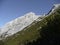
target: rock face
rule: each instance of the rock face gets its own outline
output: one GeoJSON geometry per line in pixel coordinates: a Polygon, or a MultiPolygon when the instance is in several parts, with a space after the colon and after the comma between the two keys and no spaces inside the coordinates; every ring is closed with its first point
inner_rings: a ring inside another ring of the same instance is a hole
{"type": "Polygon", "coordinates": [[[47,15],[55,12],[55,10],[59,8],[60,6],[60,4],[54,4],[52,8],[48,13],[47,15]]]}
{"type": "Polygon", "coordinates": [[[18,32],[19,31],[20,31],[29,25],[40,16],[35,15],[35,13],[31,12],[29,13],[28,13],[23,16],[16,18],[16,19],[9,22],[4,25],[1,30],[0,34],[6,35],[6,36],[10,35],[14,35],[13,34],[18,32]]]}

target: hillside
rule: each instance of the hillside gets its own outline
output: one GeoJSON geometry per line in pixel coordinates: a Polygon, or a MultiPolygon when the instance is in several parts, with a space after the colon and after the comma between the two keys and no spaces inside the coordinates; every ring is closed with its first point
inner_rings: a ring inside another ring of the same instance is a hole
{"type": "MultiPolygon", "coordinates": [[[[34,21],[32,24],[25,28],[21,31],[17,33],[12,36],[8,37],[5,42],[7,45],[19,45],[20,43],[23,44],[27,41],[32,41],[38,38],[39,36],[40,38],[38,30],[41,28],[40,25],[39,21],[34,21]],[[14,42],[14,43],[13,44],[13,42],[14,42]]],[[[41,21],[41,18],[40,19],[41,21]]]]}
{"type": "Polygon", "coordinates": [[[0,41],[0,45],[44,45],[45,43],[46,45],[55,45],[56,44],[56,45],[59,45],[60,44],[60,7],[59,7],[53,11],[51,14],[48,14],[46,17],[43,17],[43,18],[40,17],[32,23],[32,24],[25,28],[21,31],[11,36],[10,36],[5,39],[4,40],[0,41]],[[41,21],[40,19],[42,19],[41,21]],[[38,21],[37,21],[38,20],[38,21]],[[40,21],[39,21],[40,20],[40,21]]]}
{"type": "Polygon", "coordinates": [[[48,16],[42,20],[40,24],[43,24],[41,25],[42,27],[40,30],[39,28],[40,36],[42,37],[37,38],[36,41],[34,39],[32,43],[31,41],[24,44],[29,45],[60,45],[60,5],[58,8],[54,10],[51,14],[48,15],[50,16],[48,16]],[[44,26],[42,26],[42,25],[43,25],[44,26]]]}

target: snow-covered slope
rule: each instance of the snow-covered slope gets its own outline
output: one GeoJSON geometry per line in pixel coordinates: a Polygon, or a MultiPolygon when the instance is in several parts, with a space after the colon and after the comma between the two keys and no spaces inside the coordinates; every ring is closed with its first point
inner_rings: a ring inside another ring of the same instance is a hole
{"type": "Polygon", "coordinates": [[[35,13],[31,12],[29,13],[28,13],[23,16],[16,18],[16,19],[9,22],[4,25],[1,29],[0,35],[1,34],[8,36],[9,34],[9,36],[15,34],[13,33],[17,33],[17,32],[22,30],[24,28],[31,24],[34,20],[35,20],[40,16],[35,15],[35,13]]]}

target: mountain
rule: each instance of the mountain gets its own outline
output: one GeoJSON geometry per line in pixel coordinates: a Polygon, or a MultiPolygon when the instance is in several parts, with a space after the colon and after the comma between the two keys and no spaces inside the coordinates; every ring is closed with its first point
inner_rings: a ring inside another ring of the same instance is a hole
{"type": "Polygon", "coordinates": [[[48,15],[44,16],[38,16],[40,17],[36,18],[36,20],[34,20],[31,24],[27,26],[23,29],[22,30],[17,32],[18,33],[14,33],[14,35],[9,36],[6,38],[2,40],[0,44],[3,45],[1,44],[6,45],[46,45],[44,44],[49,45],[56,45],[54,44],[59,45],[60,43],[60,5],[59,4],[55,4],[53,7],[55,7],[53,8],[48,12],[48,15]],[[56,5],[57,5],[59,6],[55,9],[56,5]],[[53,9],[55,10],[54,11],[52,11],[53,9]]]}
{"type": "Polygon", "coordinates": [[[36,20],[39,16],[32,12],[31,12],[29,13],[28,13],[23,16],[17,18],[5,24],[1,29],[0,35],[1,34],[3,34],[3,37],[5,34],[5,37],[12,35],[20,31],[29,25],[33,22],[35,21],[33,20],[36,20]]]}

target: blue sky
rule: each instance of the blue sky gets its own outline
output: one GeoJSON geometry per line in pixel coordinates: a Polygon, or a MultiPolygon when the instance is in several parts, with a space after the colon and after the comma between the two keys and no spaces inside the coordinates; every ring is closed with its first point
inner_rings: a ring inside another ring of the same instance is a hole
{"type": "Polygon", "coordinates": [[[48,13],[51,8],[52,8],[53,4],[55,4],[60,3],[60,0],[0,0],[0,27],[4,25],[5,23],[10,21],[14,19],[27,13],[32,12],[36,13],[37,15],[41,15],[45,13],[48,13]]]}

